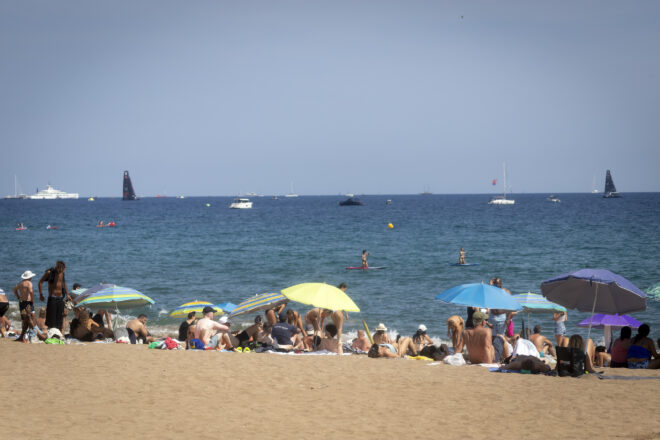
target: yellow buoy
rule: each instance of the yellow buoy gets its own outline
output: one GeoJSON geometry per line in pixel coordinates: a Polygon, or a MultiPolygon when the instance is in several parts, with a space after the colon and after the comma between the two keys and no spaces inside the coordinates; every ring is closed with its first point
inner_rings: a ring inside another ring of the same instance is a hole
{"type": "Polygon", "coordinates": [[[389,229],[393,229],[394,227],[395,226],[391,223],[387,223],[389,224],[387,225],[389,229]]]}

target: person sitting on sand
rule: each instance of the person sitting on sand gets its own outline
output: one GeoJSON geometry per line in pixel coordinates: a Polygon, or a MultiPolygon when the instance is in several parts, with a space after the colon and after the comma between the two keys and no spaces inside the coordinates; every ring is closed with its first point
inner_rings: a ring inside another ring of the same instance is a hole
{"type": "Polygon", "coordinates": [[[492,343],[492,334],[490,329],[484,326],[488,315],[480,311],[476,311],[472,317],[475,328],[464,330],[455,353],[461,353],[464,346],[467,347],[470,362],[473,364],[488,363],[492,363],[494,356],[494,349],[492,343]]]}
{"type": "Polygon", "coordinates": [[[459,259],[458,264],[460,265],[464,265],[466,264],[465,255],[466,257],[466,252],[462,246],[459,251],[459,259]]]}
{"type": "Polygon", "coordinates": [[[281,312],[285,309],[287,303],[283,303],[273,308],[266,310],[264,313],[266,320],[266,322],[270,324],[271,326],[275,325],[278,321],[278,317],[281,312]]]}
{"type": "Polygon", "coordinates": [[[110,313],[104,309],[100,309],[92,316],[92,320],[99,326],[97,327],[103,328],[112,329],[112,321],[110,313]],[[104,321],[105,318],[105,323],[104,321]]]}
{"type": "Polygon", "coordinates": [[[660,368],[660,355],[656,351],[654,343],[648,336],[650,332],[650,328],[648,324],[642,324],[638,329],[637,335],[632,339],[631,344],[628,350],[627,357],[628,368],[641,369],[656,369],[660,368]]]}
{"type": "Polygon", "coordinates": [[[337,335],[337,328],[334,324],[330,323],[325,326],[325,336],[321,340],[318,349],[320,351],[326,350],[326,351],[339,354],[343,354],[343,349],[342,345],[339,340],[334,337],[337,335]]]}
{"type": "Polygon", "coordinates": [[[196,316],[196,311],[188,312],[187,319],[182,322],[179,328],[178,333],[178,337],[179,341],[186,341],[188,336],[188,329],[195,326],[196,316]]]}
{"type": "Polygon", "coordinates": [[[451,337],[452,343],[452,347],[456,353],[456,351],[461,335],[465,327],[464,319],[457,315],[453,315],[447,319],[448,336],[451,337]]]}
{"type": "Polygon", "coordinates": [[[305,314],[305,326],[312,324],[316,335],[320,333],[324,322],[327,317],[332,315],[332,311],[328,309],[317,308],[313,308],[305,314]]]}
{"type": "Polygon", "coordinates": [[[303,345],[302,342],[298,336],[298,328],[288,323],[286,312],[282,311],[279,316],[279,322],[272,327],[271,333],[272,337],[277,344],[277,347],[284,350],[292,350],[295,348],[303,349],[303,345]]]}
{"type": "Polygon", "coordinates": [[[35,323],[35,330],[37,330],[37,335],[40,340],[45,340],[47,335],[48,329],[45,322],[46,320],[46,308],[42,306],[39,310],[38,316],[35,323]]]}
{"type": "Polygon", "coordinates": [[[610,368],[627,368],[627,356],[628,350],[631,344],[632,328],[627,326],[621,328],[619,338],[615,340],[612,346],[610,356],[610,368]]]}
{"type": "Polygon", "coordinates": [[[541,334],[541,325],[535,325],[533,332],[529,339],[536,347],[540,354],[544,355],[549,352],[551,356],[556,357],[554,347],[551,341],[541,334]]]}
{"type": "Polygon", "coordinates": [[[427,334],[427,327],[423,324],[418,325],[418,329],[412,338],[413,343],[415,346],[415,350],[419,353],[425,346],[429,346],[434,345],[432,340],[427,334]]]}
{"type": "Polygon", "coordinates": [[[292,325],[296,327],[300,330],[301,334],[305,334],[305,327],[303,324],[302,318],[298,312],[292,309],[288,309],[286,310],[287,316],[287,322],[292,325]]]}
{"type": "Polygon", "coordinates": [[[588,338],[585,351],[585,343],[583,339],[580,335],[575,334],[568,338],[564,338],[563,342],[567,348],[580,350],[581,352],[585,353],[585,371],[591,373],[595,373],[594,365],[593,360],[595,356],[595,349],[592,338],[588,338]]]}
{"type": "Polygon", "coordinates": [[[352,342],[352,348],[363,352],[368,352],[371,346],[370,342],[366,336],[365,330],[357,330],[357,336],[352,342]]]}
{"type": "Polygon", "coordinates": [[[318,347],[321,339],[320,336],[316,335],[315,334],[313,326],[311,324],[306,326],[305,336],[303,338],[303,343],[305,351],[314,351],[315,347],[318,347]]]}
{"type": "Polygon", "coordinates": [[[381,357],[386,358],[402,358],[407,355],[416,356],[419,354],[415,349],[412,339],[408,337],[402,337],[397,342],[389,343],[373,344],[368,352],[368,356],[372,358],[377,358],[381,357]]]}
{"type": "Polygon", "coordinates": [[[203,318],[196,323],[195,330],[195,338],[201,340],[205,346],[217,347],[219,339],[223,335],[219,335],[218,332],[227,333],[229,329],[229,327],[213,320],[213,316],[216,311],[212,306],[206,306],[203,310],[203,318]]]}
{"type": "MultiPolygon", "coordinates": [[[[137,340],[141,340],[143,344],[154,342],[157,338],[152,337],[148,331],[146,327],[147,317],[145,314],[141,314],[135,319],[131,320],[127,322],[126,327],[131,344],[137,344],[137,340]]],[[[83,320],[81,318],[81,325],[83,324],[83,320]]]]}
{"type": "Polygon", "coordinates": [[[270,347],[274,345],[274,341],[272,337],[271,330],[272,332],[272,326],[268,323],[264,323],[260,331],[258,331],[256,336],[256,340],[259,345],[263,347],[270,347]]]}
{"type": "Polygon", "coordinates": [[[387,327],[383,323],[379,323],[375,330],[375,332],[372,338],[374,344],[391,344],[392,342],[387,333],[387,327]]]}
{"type": "Polygon", "coordinates": [[[95,340],[114,339],[114,333],[108,328],[98,325],[97,322],[92,319],[89,312],[85,310],[83,310],[78,313],[78,318],[79,322],[75,329],[71,334],[71,336],[81,341],[93,341],[95,340]]]}
{"type": "Polygon", "coordinates": [[[263,326],[262,319],[260,316],[256,316],[254,320],[254,324],[241,331],[236,334],[236,347],[240,347],[243,348],[247,347],[251,344],[256,345],[257,335],[261,330],[263,326]]]}

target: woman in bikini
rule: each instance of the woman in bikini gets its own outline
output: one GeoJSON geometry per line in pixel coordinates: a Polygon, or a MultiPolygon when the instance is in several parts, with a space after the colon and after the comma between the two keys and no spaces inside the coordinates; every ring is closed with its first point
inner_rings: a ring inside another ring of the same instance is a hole
{"type": "Polygon", "coordinates": [[[639,327],[637,335],[632,340],[627,355],[627,360],[628,368],[637,369],[656,369],[660,368],[660,354],[656,353],[654,342],[648,336],[650,332],[650,328],[648,324],[643,324],[639,327]]]}

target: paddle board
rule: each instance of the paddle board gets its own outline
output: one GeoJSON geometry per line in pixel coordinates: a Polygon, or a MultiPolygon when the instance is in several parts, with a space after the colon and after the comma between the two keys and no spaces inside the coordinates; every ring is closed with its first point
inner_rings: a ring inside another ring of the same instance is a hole
{"type": "Polygon", "coordinates": [[[374,341],[370,331],[365,320],[363,319],[362,321],[365,331],[370,342],[373,346],[374,341]]]}
{"type": "Polygon", "coordinates": [[[387,267],[385,266],[370,266],[366,268],[361,266],[357,267],[346,267],[347,270],[377,270],[384,269],[387,267]]]}
{"type": "Polygon", "coordinates": [[[467,263],[461,264],[457,263],[453,263],[449,265],[452,266],[477,266],[481,264],[479,263],[467,263]]]}

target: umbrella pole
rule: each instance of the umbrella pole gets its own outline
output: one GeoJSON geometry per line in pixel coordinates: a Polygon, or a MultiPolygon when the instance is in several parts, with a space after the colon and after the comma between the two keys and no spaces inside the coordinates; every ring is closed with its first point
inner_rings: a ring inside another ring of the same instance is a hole
{"type": "Polygon", "coordinates": [[[591,331],[595,307],[597,301],[598,283],[596,283],[596,286],[594,300],[593,302],[591,315],[589,325],[587,339],[585,342],[585,353],[587,352],[588,344],[588,342],[590,338],[590,333],[591,331]]]}

